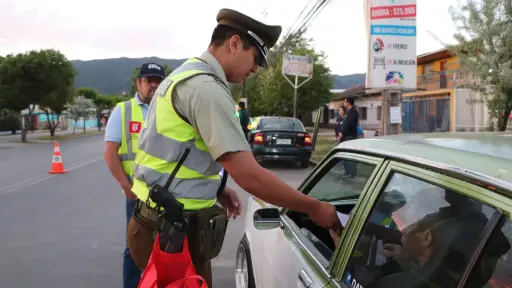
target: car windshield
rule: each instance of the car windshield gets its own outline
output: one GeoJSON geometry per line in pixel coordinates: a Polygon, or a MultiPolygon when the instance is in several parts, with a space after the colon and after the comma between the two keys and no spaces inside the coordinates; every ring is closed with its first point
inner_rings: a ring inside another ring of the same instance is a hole
{"type": "Polygon", "coordinates": [[[305,130],[304,129],[301,123],[298,119],[284,118],[264,118],[266,119],[261,119],[261,130],[280,130],[299,131],[303,132],[305,130]]]}

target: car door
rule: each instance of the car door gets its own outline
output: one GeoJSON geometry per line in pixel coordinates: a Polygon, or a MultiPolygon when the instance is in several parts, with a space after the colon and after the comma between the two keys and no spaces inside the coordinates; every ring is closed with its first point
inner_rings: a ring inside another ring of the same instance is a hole
{"type": "MultiPolygon", "coordinates": [[[[283,210],[281,214],[281,228],[263,230],[252,236],[252,242],[261,247],[256,251],[251,248],[252,253],[257,253],[257,261],[253,261],[257,287],[325,287],[332,277],[330,270],[332,256],[335,249],[334,242],[328,231],[315,225],[305,214],[289,210],[283,210]]],[[[368,187],[384,160],[378,158],[348,153],[338,153],[333,155],[327,160],[322,162],[303,183],[299,190],[313,197],[336,204],[343,213],[342,217],[344,222],[350,217],[350,210],[357,206],[360,195],[368,187]],[[347,168],[351,171],[351,176],[356,171],[356,178],[348,180],[349,173],[344,172],[347,168]]]]}
{"type": "MultiPolygon", "coordinates": [[[[503,231],[504,236],[497,242],[491,242],[493,247],[503,247],[492,251],[492,256],[482,260],[477,256],[483,251],[484,243],[501,229],[511,229],[507,226],[512,208],[512,200],[492,191],[443,174],[398,162],[390,161],[378,181],[373,191],[366,191],[368,196],[361,205],[357,219],[365,219],[350,227],[349,236],[342,243],[345,252],[337,254],[333,270],[334,280],[329,284],[333,287],[370,288],[392,287],[396,288],[415,287],[467,287],[458,285],[473,283],[478,280],[467,276],[477,274],[479,283],[492,282],[493,268],[495,277],[506,283],[510,281],[499,268],[507,267],[507,255],[510,255],[510,231],[503,231]],[[489,259],[495,260],[489,265],[489,259]]],[[[468,287],[485,287],[481,285],[468,287]]]]}

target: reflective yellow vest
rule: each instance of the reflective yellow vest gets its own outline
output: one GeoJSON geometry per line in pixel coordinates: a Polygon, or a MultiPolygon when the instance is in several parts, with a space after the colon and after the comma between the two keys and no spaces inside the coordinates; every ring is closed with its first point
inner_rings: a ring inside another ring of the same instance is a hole
{"type": "Polygon", "coordinates": [[[169,189],[177,200],[183,204],[185,210],[197,210],[210,207],[216,203],[217,191],[221,185],[221,178],[220,173],[222,166],[218,163],[214,162],[208,151],[207,147],[199,133],[178,114],[174,109],[171,97],[177,84],[192,77],[203,74],[211,75],[218,79],[213,68],[209,65],[196,58],[191,58],[169,75],[159,86],[150,105],[147,117],[140,134],[139,149],[135,159],[134,184],[132,190],[141,201],[149,200],[150,206],[155,207],[154,203],[148,197],[149,188],[157,184],[163,186],[179,160],[185,148],[189,146],[191,150],[187,158],[177,173],[169,189]]]}
{"type": "Polygon", "coordinates": [[[142,109],[138,104],[136,98],[131,99],[117,104],[121,110],[122,135],[121,144],[118,150],[118,153],[122,162],[123,169],[127,175],[132,176],[134,172],[134,162],[138,149],[138,143],[139,133],[141,130],[144,120],[142,109]]]}

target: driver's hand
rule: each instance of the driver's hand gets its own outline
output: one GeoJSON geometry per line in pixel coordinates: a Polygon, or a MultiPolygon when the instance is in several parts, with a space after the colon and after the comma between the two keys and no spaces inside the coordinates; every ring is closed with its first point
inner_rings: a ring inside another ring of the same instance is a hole
{"type": "Polygon", "coordinates": [[[386,258],[396,260],[394,261],[398,261],[400,257],[402,249],[402,246],[393,244],[386,244],[382,246],[382,253],[386,258]]]}

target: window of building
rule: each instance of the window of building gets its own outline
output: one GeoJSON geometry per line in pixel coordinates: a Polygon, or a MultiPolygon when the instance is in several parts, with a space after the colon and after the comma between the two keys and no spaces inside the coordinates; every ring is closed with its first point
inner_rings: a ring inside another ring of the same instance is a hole
{"type": "Polygon", "coordinates": [[[382,108],[383,107],[379,106],[377,108],[377,120],[380,121],[381,121],[382,117],[382,108]]]}
{"type": "Polygon", "coordinates": [[[359,107],[359,120],[367,120],[367,107],[359,107]]]}
{"type": "Polygon", "coordinates": [[[456,191],[449,190],[403,174],[393,173],[385,189],[378,199],[373,209],[348,263],[348,268],[344,275],[344,282],[352,287],[378,288],[391,287],[395,288],[424,287],[456,287],[472,257],[482,233],[489,220],[496,211],[495,209],[461,195],[456,191]]]}

